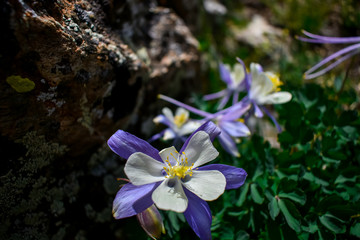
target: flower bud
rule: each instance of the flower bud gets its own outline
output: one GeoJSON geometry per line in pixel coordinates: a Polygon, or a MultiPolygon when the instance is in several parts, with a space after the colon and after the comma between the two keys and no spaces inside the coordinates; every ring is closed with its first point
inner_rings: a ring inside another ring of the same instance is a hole
{"type": "Polygon", "coordinates": [[[137,218],[140,223],[141,226],[145,231],[152,239],[156,239],[160,238],[161,234],[161,233],[165,234],[165,229],[164,227],[162,218],[158,210],[155,206],[154,204],[148,208],[144,211],[138,214],[137,213],[137,218]]]}

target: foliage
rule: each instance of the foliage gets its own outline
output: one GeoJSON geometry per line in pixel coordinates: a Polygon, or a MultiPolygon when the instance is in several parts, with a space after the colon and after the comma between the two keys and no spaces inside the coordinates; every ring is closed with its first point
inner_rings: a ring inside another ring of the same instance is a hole
{"type": "MultiPolygon", "coordinates": [[[[324,89],[315,84],[306,84],[300,89],[293,92],[294,99],[286,104],[276,106],[280,122],[284,124],[286,130],[277,135],[281,148],[272,147],[263,137],[255,133],[251,138],[245,139],[238,145],[241,155],[240,159],[230,156],[224,151],[220,153],[218,163],[229,164],[246,169],[249,175],[245,184],[240,189],[227,192],[219,199],[209,204],[214,216],[212,228],[213,239],[349,239],[359,235],[360,189],[359,179],[360,163],[359,151],[360,147],[360,123],[357,110],[344,110],[343,105],[358,101],[353,90],[341,93],[338,97],[332,89],[324,89]],[[340,101],[333,100],[340,97],[340,101]]],[[[177,240],[175,232],[182,228],[187,228],[186,224],[182,224],[183,219],[172,213],[165,213],[170,221],[166,221],[167,232],[177,240]]]]}
{"type": "MultiPolygon", "coordinates": [[[[216,162],[243,168],[248,172],[247,182],[239,189],[228,191],[215,201],[209,203],[213,214],[212,233],[213,239],[353,239],[360,237],[360,141],[359,94],[353,87],[352,78],[348,76],[347,69],[339,68],[331,74],[324,75],[312,83],[304,82],[302,76],[305,70],[320,60],[323,56],[316,54],[313,46],[296,41],[292,41],[289,47],[290,53],[282,55],[276,59],[266,54],[264,49],[256,49],[235,41],[230,28],[234,25],[243,28],[246,23],[246,18],[238,12],[243,6],[232,1],[224,1],[225,5],[230,9],[226,17],[217,19],[204,26],[198,37],[202,54],[208,65],[206,93],[219,91],[225,87],[219,79],[218,69],[213,66],[222,61],[233,65],[235,57],[239,57],[246,61],[266,62],[277,68],[286,91],[290,91],[294,97],[291,102],[275,106],[273,110],[278,113],[278,120],[285,130],[277,135],[278,147],[259,132],[254,131],[251,137],[242,139],[238,146],[241,158],[233,157],[221,149],[220,144],[215,140],[215,147],[221,152],[216,162]],[[232,49],[224,42],[233,44],[232,49]]],[[[358,2],[349,0],[339,2],[330,0],[326,1],[273,1],[262,0],[262,8],[271,10],[271,22],[285,29],[290,30],[290,34],[300,34],[302,28],[317,33],[329,23],[323,19],[337,8],[341,9],[335,15],[341,19],[339,25],[344,36],[358,36],[359,16],[355,9],[358,2]]],[[[179,239],[195,237],[180,213],[163,212],[167,234],[163,239],[179,239]]],[[[202,100],[202,96],[193,96],[193,103],[197,108],[214,113],[216,106],[202,100]]]]}

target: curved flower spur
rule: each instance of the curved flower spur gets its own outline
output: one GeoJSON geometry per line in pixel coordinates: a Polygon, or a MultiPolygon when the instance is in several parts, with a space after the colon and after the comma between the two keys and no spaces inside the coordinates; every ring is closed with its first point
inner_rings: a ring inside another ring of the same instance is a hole
{"type": "Polygon", "coordinates": [[[204,201],[211,201],[216,199],[227,189],[234,189],[240,187],[245,181],[247,174],[243,169],[220,164],[216,164],[200,167],[218,157],[218,151],[212,146],[212,141],[220,132],[213,122],[207,122],[201,126],[188,138],[179,152],[173,147],[167,148],[159,152],[147,142],[121,130],[117,131],[108,141],[109,147],[121,157],[128,159],[125,168],[125,172],[130,181],[121,188],[117,194],[113,203],[113,214],[116,219],[126,218],[142,212],[154,203],[159,209],[183,213],[190,226],[201,239],[211,239],[211,228],[212,217],[208,204],[204,201]]]}
{"type": "Polygon", "coordinates": [[[307,37],[297,36],[298,40],[305,42],[324,44],[328,43],[331,44],[352,44],[336,52],[325,58],[312,67],[304,73],[304,79],[312,79],[322,75],[326,73],[338,65],[342,62],[354,56],[355,55],[360,53],[360,37],[330,37],[318,35],[313,34],[303,30],[303,34],[307,37]]]}

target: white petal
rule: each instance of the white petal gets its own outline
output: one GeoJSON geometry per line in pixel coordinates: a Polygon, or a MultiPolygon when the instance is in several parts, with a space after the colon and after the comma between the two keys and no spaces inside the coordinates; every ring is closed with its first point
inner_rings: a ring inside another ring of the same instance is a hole
{"type": "Polygon", "coordinates": [[[176,165],[177,161],[179,158],[179,154],[174,146],[171,147],[167,148],[166,148],[160,151],[159,154],[161,158],[164,162],[166,165],[166,163],[167,158],[170,162],[172,166],[176,165]]]}
{"type": "Polygon", "coordinates": [[[184,212],[187,208],[188,204],[188,200],[185,194],[182,186],[181,183],[177,177],[176,177],[172,179],[169,178],[164,181],[156,188],[152,194],[152,199],[153,201],[159,209],[165,210],[169,210],[181,213],[182,212],[184,212]]]}
{"type": "Polygon", "coordinates": [[[213,160],[219,155],[219,153],[214,147],[207,133],[203,131],[197,131],[192,137],[188,143],[185,150],[184,151],[188,160],[189,165],[193,164],[194,162],[194,168],[195,168],[213,160]]]}
{"type": "Polygon", "coordinates": [[[125,173],[133,185],[142,185],[146,184],[160,181],[164,180],[164,176],[162,174],[163,167],[166,165],[141,152],[138,152],[131,154],[127,161],[124,169],[125,173]]]}
{"type": "Polygon", "coordinates": [[[165,140],[174,139],[176,135],[172,129],[169,128],[164,131],[163,139],[165,140]]]}
{"type": "Polygon", "coordinates": [[[172,112],[169,108],[166,107],[162,109],[162,111],[165,117],[172,123],[174,122],[174,116],[172,112]]]}
{"type": "Polygon", "coordinates": [[[261,73],[256,76],[258,77],[254,77],[253,76],[250,90],[251,94],[251,98],[255,100],[267,95],[273,90],[273,84],[269,77],[264,73],[261,73]]]}
{"type": "Polygon", "coordinates": [[[177,108],[175,115],[176,116],[186,115],[185,116],[186,121],[189,117],[189,111],[183,108],[177,108]]]}
{"type": "Polygon", "coordinates": [[[153,122],[157,124],[162,123],[166,123],[164,122],[168,121],[166,117],[163,115],[160,115],[156,116],[153,120],[153,122]]]}
{"type": "Polygon", "coordinates": [[[201,126],[201,123],[198,121],[196,121],[190,120],[186,123],[179,129],[178,134],[181,136],[187,135],[193,132],[201,126]]]}
{"type": "Polygon", "coordinates": [[[289,92],[282,91],[280,92],[276,92],[268,95],[264,97],[259,99],[259,104],[278,104],[285,103],[291,100],[292,96],[289,92]]]}
{"type": "Polygon", "coordinates": [[[233,87],[238,87],[239,84],[244,80],[245,76],[244,68],[243,67],[240,63],[236,63],[233,68],[233,71],[231,73],[232,78],[235,86],[233,87]]]}
{"type": "Polygon", "coordinates": [[[188,179],[188,181],[182,183],[186,188],[195,194],[202,199],[206,201],[211,201],[216,199],[223,194],[226,186],[226,179],[224,175],[220,171],[214,170],[210,170],[208,171],[194,171],[192,176],[184,179],[188,179]]]}

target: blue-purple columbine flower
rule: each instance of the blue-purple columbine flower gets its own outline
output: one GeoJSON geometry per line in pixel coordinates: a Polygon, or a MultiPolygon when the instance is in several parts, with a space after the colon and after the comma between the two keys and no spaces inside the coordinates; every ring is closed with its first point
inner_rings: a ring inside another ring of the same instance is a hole
{"type": "Polygon", "coordinates": [[[155,135],[148,140],[151,142],[161,138],[166,141],[167,140],[174,139],[173,144],[176,146],[178,142],[184,142],[186,139],[185,135],[189,135],[197,129],[201,125],[201,121],[190,119],[189,116],[189,111],[183,108],[178,108],[175,113],[175,116],[169,108],[166,107],[162,109],[162,113],[154,118],[153,121],[158,124],[161,123],[169,127],[155,135]]]}
{"type": "Polygon", "coordinates": [[[246,80],[247,75],[245,66],[242,60],[238,59],[239,63],[235,64],[232,70],[231,70],[229,65],[227,65],[220,63],[219,66],[220,77],[222,81],[226,83],[227,88],[218,92],[206,95],[203,97],[206,101],[215,99],[222,98],[220,101],[217,109],[220,110],[224,108],[229,99],[233,96],[233,104],[238,102],[239,93],[246,89],[246,80]]]}
{"type": "Polygon", "coordinates": [[[312,79],[322,75],[329,71],[344,61],[359,53],[360,53],[360,37],[330,37],[318,35],[313,34],[306,31],[302,31],[306,37],[297,36],[297,39],[306,42],[325,44],[325,43],[336,44],[352,44],[332,54],[321,61],[308,70],[304,74],[304,79],[312,79]],[[326,67],[323,67],[327,64],[330,64],[326,67]]]}
{"type": "Polygon", "coordinates": [[[233,106],[215,113],[210,113],[200,110],[188,105],[166,96],[160,94],[159,98],[178,106],[186,109],[200,116],[204,117],[203,121],[207,121],[211,120],[220,128],[221,132],[218,139],[221,145],[225,151],[236,157],[240,157],[236,144],[236,139],[240,137],[245,137],[251,135],[250,131],[246,125],[240,119],[242,115],[248,111],[250,107],[250,103],[244,103],[240,102],[233,106]]]}
{"type": "Polygon", "coordinates": [[[113,214],[116,219],[126,218],[139,214],[154,204],[160,209],[182,212],[190,226],[199,237],[204,240],[211,239],[211,228],[212,217],[210,209],[206,201],[216,200],[225,190],[238,188],[244,184],[247,174],[243,169],[220,164],[214,164],[206,166],[201,166],[211,161],[217,157],[218,153],[212,144],[213,139],[220,134],[220,130],[211,122],[206,122],[188,138],[179,152],[173,147],[167,148],[159,152],[147,142],[119,129],[108,141],[109,147],[121,157],[128,159],[125,166],[124,171],[131,182],[124,185],[118,192],[113,203],[113,214]]]}
{"type": "Polygon", "coordinates": [[[282,83],[277,75],[271,72],[264,72],[260,64],[254,63],[250,63],[250,72],[246,78],[247,84],[247,90],[248,94],[243,98],[239,104],[245,105],[250,103],[253,107],[254,111],[254,115],[259,118],[263,118],[263,112],[265,112],[271,119],[273,121],[279,132],[281,132],[281,128],[275,118],[270,112],[264,105],[275,104],[280,104],[285,103],[291,100],[292,96],[289,92],[284,91],[280,91],[280,86],[282,83]]]}

